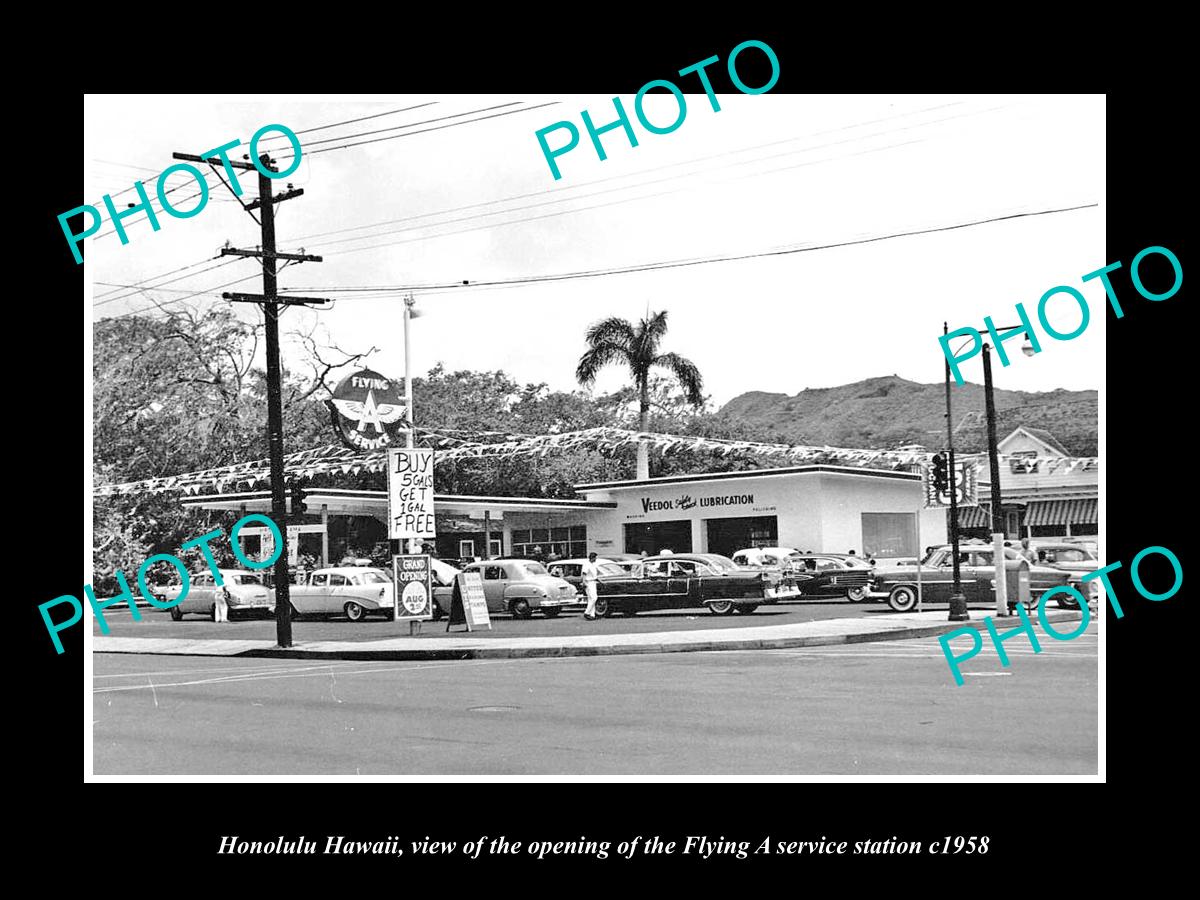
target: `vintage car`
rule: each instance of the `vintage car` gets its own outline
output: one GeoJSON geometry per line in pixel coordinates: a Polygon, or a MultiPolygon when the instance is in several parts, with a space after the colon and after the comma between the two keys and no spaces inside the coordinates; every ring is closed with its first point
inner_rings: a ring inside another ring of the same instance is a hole
{"type": "MultiPolygon", "coordinates": [[[[583,580],[581,570],[587,559],[580,558],[556,561],[552,563],[548,563],[546,567],[550,575],[566,580],[573,585],[580,594],[584,594],[583,580]]],[[[618,575],[629,571],[611,559],[597,557],[595,562],[601,575],[618,575]]]]}
{"type": "MultiPolygon", "coordinates": [[[[230,618],[257,615],[268,616],[274,613],[275,607],[274,591],[265,586],[262,573],[245,570],[220,569],[223,585],[217,586],[212,572],[208,570],[190,575],[189,589],[182,602],[171,608],[170,613],[173,620],[179,621],[188,613],[205,615],[216,621],[216,597],[219,592],[223,593],[227,604],[230,618]]],[[[182,584],[173,584],[154,589],[155,594],[162,600],[171,601],[179,596],[182,584]]]]}
{"type": "Polygon", "coordinates": [[[673,554],[642,559],[630,574],[602,576],[597,583],[598,598],[596,612],[600,617],[618,613],[630,616],[642,611],[707,607],[714,614],[727,615],[737,612],[748,614],[767,601],[766,592],[771,583],[768,572],[736,566],[729,558],[713,554],[673,554]]]}
{"type": "Polygon", "coordinates": [[[834,598],[845,598],[853,602],[860,602],[867,599],[875,571],[869,562],[856,556],[830,553],[816,554],[799,554],[789,558],[793,575],[796,579],[801,599],[834,598]]]}
{"type": "MultiPolygon", "coordinates": [[[[994,549],[989,545],[964,544],[959,547],[960,579],[961,587],[968,603],[988,604],[994,602],[995,586],[994,549]]],[[[871,594],[874,599],[886,599],[893,611],[908,612],[917,608],[917,570],[913,568],[877,568],[871,594]]],[[[924,603],[948,603],[953,589],[951,547],[936,548],[922,565],[921,593],[924,603]]],[[[1043,593],[1054,587],[1067,584],[1071,576],[1063,570],[1041,565],[1031,565],[1012,548],[1005,548],[1007,578],[1016,578],[1021,567],[1028,566],[1030,593],[1027,608],[1032,611],[1043,593]]],[[[1010,609],[1016,606],[1010,601],[1010,609]]]]}
{"type": "Polygon", "coordinates": [[[800,552],[794,548],[780,547],[762,547],[739,550],[730,557],[731,561],[739,567],[767,572],[771,583],[767,590],[767,602],[775,602],[781,599],[793,598],[800,595],[799,582],[807,579],[794,564],[794,560],[800,556],[800,552]]]}
{"type": "Polygon", "coordinates": [[[463,572],[480,572],[489,612],[509,612],[516,618],[529,619],[535,610],[540,610],[545,617],[552,618],[568,607],[580,607],[584,605],[575,587],[564,579],[551,575],[540,562],[529,559],[499,559],[476,562],[465,566],[463,572]]]}
{"type": "MultiPolygon", "coordinates": [[[[1081,543],[1049,542],[1034,539],[1030,546],[1037,554],[1039,564],[1062,569],[1073,574],[1069,584],[1091,601],[1097,601],[1099,596],[1100,579],[1093,579],[1085,583],[1081,581],[1081,576],[1102,568],[1102,564],[1093,551],[1081,543]]],[[[1058,595],[1056,599],[1060,607],[1074,608],[1076,604],[1070,596],[1058,595]]]]}
{"type": "Polygon", "coordinates": [[[354,566],[340,566],[318,569],[309,574],[305,583],[290,586],[289,591],[293,616],[327,616],[343,613],[352,621],[360,621],[369,615],[393,616],[394,588],[392,576],[379,568],[354,566]]]}
{"type": "Polygon", "coordinates": [[[459,569],[440,559],[430,557],[432,591],[434,603],[432,611],[434,622],[451,614],[454,579],[461,573],[459,569]]]}

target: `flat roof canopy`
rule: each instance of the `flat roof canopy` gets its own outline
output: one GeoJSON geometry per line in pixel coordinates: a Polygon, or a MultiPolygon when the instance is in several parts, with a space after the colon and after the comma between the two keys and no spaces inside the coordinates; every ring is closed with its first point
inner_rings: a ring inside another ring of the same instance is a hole
{"type": "MultiPolygon", "coordinates": [[[[616,508],[616,502],[538,498],[443,495],[434,495],[435,512],[450,512],[481,516],[486,512],[496,518],[502,518],[505,512],[569,513],[580,510],[616,508]]],[[[322,488],[304,490],[304,500],[309,514],[318,513],[323,505],[329,513],[344,515],[365,515],[386,517],[387,495],[385,491],[322,488]]],[[[181,500],[184,507],[194,509],[239,511],[264,513],[270,511],[271,501],[269,490],[193,496],[181,500]]]]}
{"type": "Polygon", "coordinates": [[[609,482],[577,484],[574,489],[580,493],[598,492],[629,489],[635,489],[685,483],[743,480],[751,480],[766,477],[821,473],[904,480],[920,480],[920,475],[914,472],[833,465],[813,464],[801,466],[660,477],[642,480],[630,480],[609,482]]]}

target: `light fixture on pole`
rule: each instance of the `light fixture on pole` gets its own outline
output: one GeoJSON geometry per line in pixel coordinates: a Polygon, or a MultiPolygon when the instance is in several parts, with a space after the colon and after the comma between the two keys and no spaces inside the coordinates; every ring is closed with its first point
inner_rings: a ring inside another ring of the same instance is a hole
{"type": "MultiPolygon", "coordinates": [[[[410,321],[423,315],[422,311],[416,308],[414,299],[410,293],[404,300],[403,318],[405,373],[405,416],[407,421],[406,438],[406,447],[410,449],[414,448],[414,427],[411,361],[410,321]]],[[[420,553],[421,549],[420,541],[410,538],[408,550],[410,554],[420,553]]]]}

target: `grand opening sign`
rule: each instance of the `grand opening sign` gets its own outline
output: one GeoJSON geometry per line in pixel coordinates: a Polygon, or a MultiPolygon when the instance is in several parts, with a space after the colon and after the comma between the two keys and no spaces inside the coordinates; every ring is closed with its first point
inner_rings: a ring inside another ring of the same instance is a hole
{"type": "Polygon", "coordinates": [[[425,448],[409,449],[392,448],[388,452],[388,522],[389,538],[403,540],[435,537],[434,500],[433,450],[425,448]]]}

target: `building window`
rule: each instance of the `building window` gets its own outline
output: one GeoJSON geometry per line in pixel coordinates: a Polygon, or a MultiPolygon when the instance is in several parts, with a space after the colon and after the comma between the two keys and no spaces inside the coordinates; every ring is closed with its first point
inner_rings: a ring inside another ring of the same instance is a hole
{"type": "Polygon", "coordinates": [[[1010,469],[1013,474],[1032,474],[1038,471],[1039,462],[1036,450],[1028,450],[1026,451],[1016,451],[1010,455],[1010,469]]]}
{"type": "Polygon", "coordinates": [[[474,540],[459,540],[459,554],[460,558],[469,559],[475,556],[474,540]]]}
{"type": "Polygon", "coordinates": [[[919,554],[916,544],[916,522],[914,513],[861,513],[863,554],[869,558],[915,557],[919,554]]]}
{"type": "Polygon", "coordinates": [[[521,557],[548,556],[552,554],[561,559],[587,556],[586,526],[581,525],[546,529],[514,530],[512,534],[512,551],[514,556],[521,557]]]}

